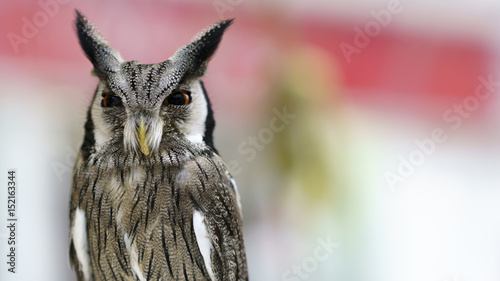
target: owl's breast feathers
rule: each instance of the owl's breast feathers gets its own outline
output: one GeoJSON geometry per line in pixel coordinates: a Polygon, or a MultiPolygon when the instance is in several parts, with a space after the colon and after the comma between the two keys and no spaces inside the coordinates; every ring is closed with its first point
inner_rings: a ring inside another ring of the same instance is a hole
{"type": "Polygon", "coordinates": [[[189,150],[183,153],[165,152],[152,156],[147,161],[123,156],[112,159],[91,157],[86,161],[79,159],[75,170],[71,206],[71,247],[70,252],[72,263],[78,272],[79,280],[160,280],[248,280],[238,197],[234,183],[220,157],[211,151],[195,152],[189,150]]]}

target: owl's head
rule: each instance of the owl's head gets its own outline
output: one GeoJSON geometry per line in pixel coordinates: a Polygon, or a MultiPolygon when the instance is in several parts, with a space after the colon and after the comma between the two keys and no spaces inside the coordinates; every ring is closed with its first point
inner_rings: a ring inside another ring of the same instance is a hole
{"type": "Polygon", "coordinates": [[[215,125],[209,101],[200,78],[204,74],[207,64],[215,52],[227,27],[231,24],[232,20],[223,21],[213,25],[201,33],[167,60],[156,64],[141,64],[136,61],[124,61],[117,50],[110,47],[107,41],[86,17],[77,11],[76,26],[79,40],[84,52],[94,67],[94,71],[99,81],[91,107],[89,111],[86,129],[92,136],[85,136],[85,141],[91,140],[96,151],[113,143],[122,144],[124,151],[148,155],[157,151],[161,145],[170,142],[174,145],[185,144],[205,144],[215,150],[212,141],[212,133],[215,125]]]}

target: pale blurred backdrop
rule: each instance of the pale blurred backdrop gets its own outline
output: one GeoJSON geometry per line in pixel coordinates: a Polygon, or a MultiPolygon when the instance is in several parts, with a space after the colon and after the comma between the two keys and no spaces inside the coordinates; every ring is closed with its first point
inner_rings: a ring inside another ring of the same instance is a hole
{"type": "Polygon", "coordinates": [[[242,0],[138,1],[56,0],[22,1],[9,0],[0,2],[0,238],[0,280],[76,280],[68,264],[68,210],[73,162],[83,136],[83,122],[97,82],[77,42],[73,25],[76,7],[89,17],[125,59],[149,63],[164,61],[203,28],[222,19],[235,18],[204,78],[216,115],[215,143],[236,178],[242,199],[245,239],[251,280],[429,281],[500,281],[500,100],[497,95],[500,78],[500,2],[496,0],[417,1],[377,0],[258,1],[242,0]],[[8,168],[18,170],[18,259],[16,275],[7,272],[6,186],[8,168]]]}

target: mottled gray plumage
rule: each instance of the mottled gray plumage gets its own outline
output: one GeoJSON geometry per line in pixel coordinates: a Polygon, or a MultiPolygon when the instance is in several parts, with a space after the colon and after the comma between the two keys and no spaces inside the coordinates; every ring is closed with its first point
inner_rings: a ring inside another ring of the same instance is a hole
{"type": "Polygon", "coordinates": [[[85,137],[75,165],[70,211],[71,230],[70,245],[70,259],[79,280],[248,280],[238,193],[235,184],[213,145],[212,134],[215,123],[209,100],[200,78],[231,21],[224,21],[213,25],[165,62],[147,65],[132,61],[124,61],[118,52],[112,49],[89,20],[77,12],[76,27],[81,46],[92,64],[99,81],[85,124],[85,137]]]}

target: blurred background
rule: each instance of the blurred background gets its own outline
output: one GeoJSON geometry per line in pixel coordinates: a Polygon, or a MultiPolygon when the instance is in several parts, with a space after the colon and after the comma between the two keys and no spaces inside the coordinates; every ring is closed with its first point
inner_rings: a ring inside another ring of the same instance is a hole
{"type": "Polygon", "coordinates": [[[243,0],[179,1],[89,1],[65,0],[0,1],[0,179],[0,218],[6,226],[7,170],[13,168],[18,171],[18,267],[16,275],[6,272],[7,227],[0,227],[0,280],[75,280],[68,263],[68,211],[73,163],[83,137],[83,124],[97,81],[77,42],[73,24],[76,7],[92,20],[124,59],[150,63],[164,61],[203,28],[222,19],[235,18],[204,78],[216,115],[215,143],[236,179],[242,199],[245,241],[251,280],[438,281],[500,281],[500,101],[497,94],[500,77],[500,2],[495,0],[417,1],[376,0],[254,1],[243,0]]]}

